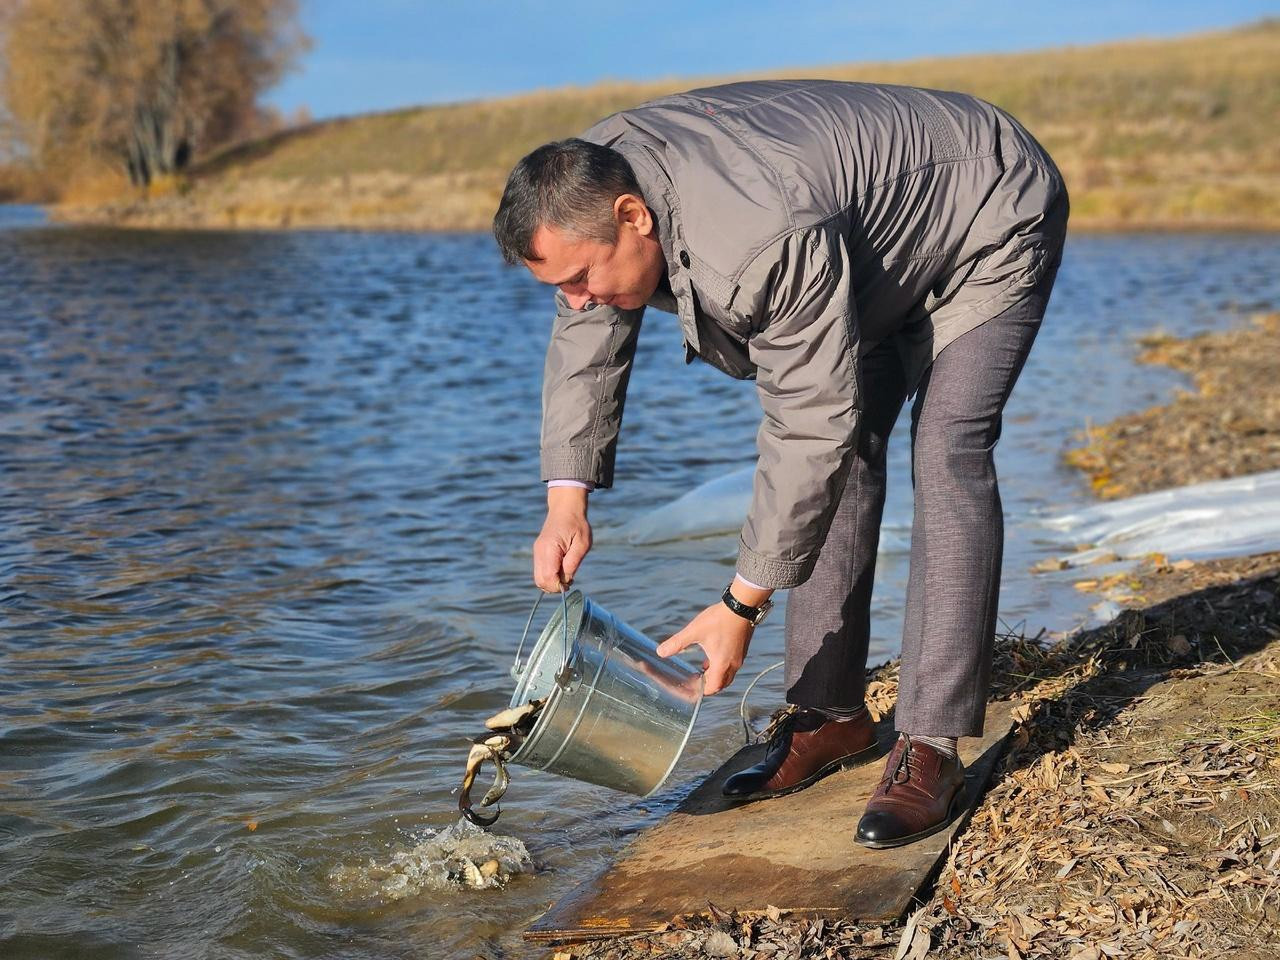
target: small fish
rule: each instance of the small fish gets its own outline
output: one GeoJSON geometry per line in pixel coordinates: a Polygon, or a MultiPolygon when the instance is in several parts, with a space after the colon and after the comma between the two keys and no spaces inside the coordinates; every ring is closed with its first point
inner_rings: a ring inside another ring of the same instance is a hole
{"type": "Polygon", "coordinates": [[[534,719],[543,706],[544,699],[536,699],[520,706],[505,709],[486,720],[484,725],[491,730],[507,730],[523,726],[525,721],[534,719]]]}
{"type": "Polygon", "coordinates": [[[473,810],[470,798],[470,790],[483,763],[487,760],[495,765],[495,781],[485,799],[498,790],[494,803],[505,791],[508,781],[502,759],[493,748],[486,744],[481,743],[473,745],[468,756],[465,772],[458,800],[458,809],[467,820],[479,826],[489,826],[496,822],[500,814],[500,809],[491,816],[487,817],[473,810]]]}
{"type": "Polygon", "coordinates": [[[469,858],[463,858],[462,867],[463,878],[466,884],[474,888],[484,888],[487,884],[487,879],[480,868],[469,858]]]}
{"type": "Polygon", "coordinates": [[[498,734],[488,736],[477,742],[491,748],[498,753],[504,755],[504,759],[509,759],[507,755],[511,746],[515,742],[516,738],[509,734],[498,734]]]}
{"type": "Polygon", "coordinates": [[[500,814],[500,809],[490,816],[482,815],[473,808],[470,798],[470,791],[481,767],[486,762],[493,763],[495,771],[493,784],[478,804],[485,807],[498,803],[509,787],[510,778],[505,765],[518,750],[532,730],[545,699],[536,699],[520,706],[506,709],[485,721],[485,727],[493,732],[474,740],[468,758],[458,803],[459,811],[471,822],[480,826],[488,826],[495,822],[500,814]]]}
{"type": "Polygon", "coordinates": [[[487,807],[499,802],[509,786],[510,780],[505,765],[500,758],[495,763],[495,779],[493,784],[480,801],[481,806],[487,807]]]}

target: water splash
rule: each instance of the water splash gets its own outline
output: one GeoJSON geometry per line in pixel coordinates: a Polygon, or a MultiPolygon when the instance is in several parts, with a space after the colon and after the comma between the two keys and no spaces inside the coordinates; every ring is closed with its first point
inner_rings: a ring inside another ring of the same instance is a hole
{"type": "Polygon", "coordinates": [[[342,895],[368,899],[399,900],[417,896],[427,891],[453,889],[494,889],[505,885],[513,875],[532,871],[533,863],[527,848],[518,838],[490,833],[460,818],[457,823],[440,831],[428,829],[416,837],[413,847],[396,846],[384,862],[370,858],[365,864],[336,866],[328,875],[329,882],[342,895]]]}

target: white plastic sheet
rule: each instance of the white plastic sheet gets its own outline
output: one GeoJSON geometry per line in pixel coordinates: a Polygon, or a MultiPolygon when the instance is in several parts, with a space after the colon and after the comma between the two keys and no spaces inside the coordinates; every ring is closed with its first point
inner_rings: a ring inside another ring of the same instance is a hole
{"type": "Polygon", "coordinates": [[[651,544],[674,540],[709,536],[737,531],[741,528],[749,509],[755,466],[749,466],[701,484],[674,500],[637,517],[622,528],[622,536],[631,544],[651,544]]]}
{"type": "MultiPolygon", "coordinates": [[[[740,469],[701,484],[679,497],[635,518],[620,529],[621,536],[629,543],[639,545],[739,533],[750,508],[754,470],[753,466],[740,469]]],[[[910,547],[910,528],[886,522],[882,528],[879,545],[879,552],[905,553],[910,547]]],[[[728,555],[736,554],[736,544],[728,555]]]]}
{"type": "Polygon", "coordinates": [[[1124,559],[1160,552],[1172,558],[1200,560],[1280,550],[1280,470],[1268,472],[1181,487],[1106,503],[1046,520],[1046,526],[1067,534],[1077,543],[1090,543],[1094,547],[1061,558],[1070,566],[1086,565],[1112,553],[1124,559]]]}

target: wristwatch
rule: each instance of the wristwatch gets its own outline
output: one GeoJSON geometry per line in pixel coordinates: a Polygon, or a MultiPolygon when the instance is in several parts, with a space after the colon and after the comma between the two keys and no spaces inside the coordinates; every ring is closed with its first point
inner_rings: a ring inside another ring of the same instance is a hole
{"type": "Polygon", "coordinates": [[[731,593],[732,583],[724,589],[721,599],[729,609],[739,616],[747,620],[754,626],[758,626],[765,618],[773,605],[773,599],[768,599],[758,607],[750,606],[739,601],[731,593]]]}

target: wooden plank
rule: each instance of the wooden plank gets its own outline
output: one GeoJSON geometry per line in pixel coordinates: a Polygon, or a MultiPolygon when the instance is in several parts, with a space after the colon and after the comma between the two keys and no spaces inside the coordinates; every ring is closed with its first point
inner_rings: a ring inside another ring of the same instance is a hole
{"type": "MultiPolygon", "coordinates": [[[[797,794],[738,804],[721,796],[721,785],[728,776],[760,759],[763,745],[744,747],[695,789],[668,817],[636,838],[621,854],[618,860],[559,900],[523,934],[525,939],[552,945],[655,930],[677,916],[705,911],[709,902],[724,910],[758,912],[771,905],[787,911],[872,922],[888,922],[900,918],[940,868],[952,836],[961,829],[984,792],[994,766],[1004,750],[1011,724],[1008,702],[989,705],[983,738],[961,741],[961,755],[966,767],[966,812],[952,827],[911,845],[889,850],[871,850],[854,843],[855,825],[883,770],[883,758],[835,773],[797,794]]],[[[889,723],[879,729],[882,756],[895,738],[889,723]]]]}

